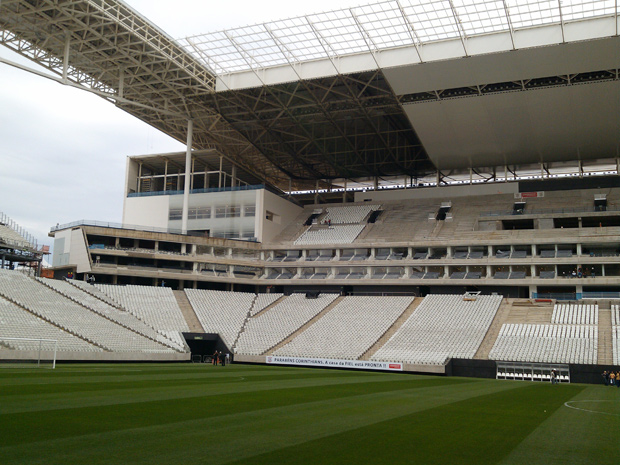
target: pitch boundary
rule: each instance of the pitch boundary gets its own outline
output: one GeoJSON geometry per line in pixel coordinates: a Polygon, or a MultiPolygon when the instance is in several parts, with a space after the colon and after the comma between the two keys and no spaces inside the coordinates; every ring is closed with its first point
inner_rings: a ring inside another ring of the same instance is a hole
{"type": "Polygon", "coordinates": [[[574,401],[568,401],[564,403],[565,406],[571,409],[573,409],[587,412],[600,414],[614,416],[620,416],[620,414],[616,413],[604,412],[593,410],[583,408],[570,405],[571,404],[579,402],[613,402],[610,400],[578,400],[574,401]]]}

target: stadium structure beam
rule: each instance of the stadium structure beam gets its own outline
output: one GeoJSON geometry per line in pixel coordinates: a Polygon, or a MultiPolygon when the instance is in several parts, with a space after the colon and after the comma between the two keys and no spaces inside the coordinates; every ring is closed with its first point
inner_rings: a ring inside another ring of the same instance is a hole
{"type": "Polygon", "coordinates": [[[191,152],[193,140],[193,122],[190,118],[187,123],[187,142],[185,164],[185,170],[184,187],[182,211],[182,231],[185,235],[188,230],[189,197],[191,187],[190,182],[192,174],[192,152],[191,152]]]}

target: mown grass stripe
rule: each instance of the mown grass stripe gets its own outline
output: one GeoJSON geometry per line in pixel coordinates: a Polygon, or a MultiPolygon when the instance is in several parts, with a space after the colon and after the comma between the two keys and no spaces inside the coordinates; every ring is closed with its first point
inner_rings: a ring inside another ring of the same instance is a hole
{"type": "MultiPolygon", "coordinates": [[[[367,463],[391,465],[402,463],[427,465],[453,463],[479,465],[496,463],[511,450],[554,411],[583,388],[575,386],[559,391],[544,385],[529,385],[518,389],[493,393],[444,405],[344,432],[264,454],[251,457],[251,464],[306,464],[310,463],[333,464],[352,464],[367,463]]],[[[247,463],[246,459],[231,463],[247,463]]]]}
{"type": "Polygon", "coordinates": [[[118,398],[119,403],[105,406],[57,409],[47,411],[43,416],[41,411],[13,413],[0,415],[0,421],[9,427],[6,433],[0,436],[0,446],[19,444],[35,440],[43,440],[122,429],[136,428],[174,422],[219,416],[229,413],[257,410],[320,400],[355,396],[370,393],[396,391],[409,387],[419,388],[449,384],[464,384],[461,380],[455,379],[447,380],[428,378],[408,382],[396,381],[374,381],[366,382],[362,379],[350,383],[306,387],[302,383],[293,388],[282,389],[278,383],[272,384],[270,390],[253,390],[251,386],[263,383],[248,383],[250,390],[243,394],[222,392],[218,395],[208,392],[209,386],[199,388],[192,397],[130,403],[118,398]],[[49,424],[58,425],[53,429],[48,428],[49,424]]]}
{"type": "MultiPolygon", "coordinates": [[[[141,427],[39,442],[0,449],[8,459],[19,456],[26,457],[30,465],[41,463],[62,463],[48,460],[56,457],[57,450],[66,460],[65,451],[70,450],[72,463],[139,463],[176,464],[183,461],[214,464],[223,463],[242,457],[247,457],[341,432],[441,405],[501,390],[517,389],[522,387],[514,383],[493,383],[478,381],[461,384],[445,384],[446,379],[436,379],[437,384],[430,383],[423,387],[416,383],[407,388],[401,384],[401,390],[391,390],[348,396],[340,396],[308,402],[310,391],[296,401],[275,407],[247,411],[227,412],[222,415],[175,422],[167,425],[157,424],[141,427]],[[50,451],[45,462],[35,451],[50,451]]],[[[279,396],[281,392],[269,391],[279,396]]]]}

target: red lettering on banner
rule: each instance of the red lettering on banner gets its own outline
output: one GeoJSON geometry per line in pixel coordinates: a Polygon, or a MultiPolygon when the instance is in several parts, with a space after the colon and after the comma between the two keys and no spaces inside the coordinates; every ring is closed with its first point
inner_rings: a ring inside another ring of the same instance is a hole
{"type": "Polygon", "coordinates": [[[401,369],[401,364],[389,364],[389,368],[392,369],[401,369]]]}
{"type": "Polygon", "coordinates": [[[531,198],[538,197],[538,192],[524,192],[526,193],[521,193],[521,197],[524,198],[531,198]]]}

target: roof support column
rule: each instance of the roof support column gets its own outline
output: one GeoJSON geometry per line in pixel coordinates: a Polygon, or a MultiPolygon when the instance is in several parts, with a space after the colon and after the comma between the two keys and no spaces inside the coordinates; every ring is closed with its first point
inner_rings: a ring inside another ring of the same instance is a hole
{"type": "Polygon", "coordinates": [[[314,203],[317,204],[318,204],[319,196],[319,180],[317,179],[316,181],[315,188],[314,203]]]}
{"type": "Polygon", "coordinates": [[[138,171],[137,190],[137,192],[140,193],[141,191],[142,172],[142,164],[140,161],[138,171]]]}
{"type": "Polygon", "coordinates": [[[187,140],[187,144],[185,164],[184,192],[183,196],[182,219],[182,230],[183,234],[187,234],[188,222],[190,184],[192,161],[191,152],[193,133],[193,120],[188,120],[187,140]]]}
{"type": "Polygon", "coordinates": [[[344,181],[344,185],[342,201],[344,203],[348,202],[347,201],[347,180],[345,177],[344,181]]]}
{"type": "Polygon", "coordinates": [[[222,180],[223,162],[223,156],[220,156],[219,173],[218,188],[222,189],[222,180]]]}
{"type": "Polygon", "coordinates": [[[70,51],[70,36],[68,33],[65,39],[65,44],[63,58],[63,63],[62,78],[65,83],[67,82],[68,76],[69,59],[70,51]]]}
{"type": "Polygon", "coordinates": [[[167,184],[168,168],[168,159],[165,159],[165,165],[164,176],[163,191],[165,192],[167,188],[167,184]]]}

